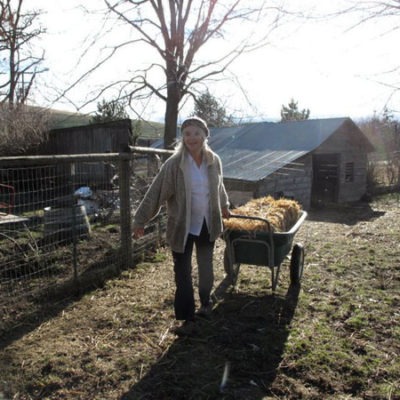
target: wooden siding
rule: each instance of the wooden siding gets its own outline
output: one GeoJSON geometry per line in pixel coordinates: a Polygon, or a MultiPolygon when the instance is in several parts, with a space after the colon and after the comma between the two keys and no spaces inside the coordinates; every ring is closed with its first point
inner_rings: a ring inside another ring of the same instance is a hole
{"type": "MultiPolygon", "coordinates": [[[[131,120],[121,120],[107,123],[82,126],[51,130],[49,136],[49,140],[47,152],[54,155],[67,154],[118,153],[125,152],[129,152],[129,146],[131,143],[131,120]]],[[[83,163],[75,165],[75,173],[82,177],[85,176],[87,181],[95,185],[102,187],[111,185],[111,179],[116,173],[116,167],[111,164],[102,162],[103,163],[83,163]]],[[[66,178],[71,179],[71,172],[68,168],[64,171],[66,178]]],[[[59,166],[60,171],[66,168],[66,166],[59,166]]]]}
{"type": "Polygon", "coordinates": [[[333,135],[314,152],[316,154],[339,154],[339,175],[338,198],[338,203],[358,201],[366,193],[367,175],[367,154],[362,143],[353,140],[352,134],[352,130],[347,130],[345,125],[344,127],[333,135]],[[354,176],[352,182],[346,182],[345,175],[346,169],[345,167],[347,163],[353,163],[354,169],[354,176]]]}
{"type": "Polygon", "coordinates": [[[48,154],[82,154],[116,152],[115,153],[128,151],[128,146],[131,145],[131,120],[122,120],[101,124],[97,124],[52,130],[49,134],[48,154]]]}

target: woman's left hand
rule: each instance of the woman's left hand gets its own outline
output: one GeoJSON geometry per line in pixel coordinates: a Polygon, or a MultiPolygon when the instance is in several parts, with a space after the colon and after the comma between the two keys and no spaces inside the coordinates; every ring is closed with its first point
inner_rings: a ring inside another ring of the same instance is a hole
{"type": "Polygon", "coordinates": [[[229,218],[231,215],[230,210],[227,208],[223,208],[222,210],[222,214],[223,218],[229,218]]]}

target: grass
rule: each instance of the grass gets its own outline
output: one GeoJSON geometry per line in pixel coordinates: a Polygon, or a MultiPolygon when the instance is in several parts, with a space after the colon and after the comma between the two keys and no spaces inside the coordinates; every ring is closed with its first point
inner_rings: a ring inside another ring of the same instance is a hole
{"type": "Polygon", "coordinates": [[[199,320],[200,334],[190,338],[179,338],[174,335],[173,301],[174,287],[171,256],[168,249],[161,249],[153,258],[109,281],[102,287],[59,305],[57,312],[25,327],[24,334],[7,340],[0,351],[0,392],[5,399],[282,399],[400,399],[400,251],[398,243],[398,227],[400,223],[399,197],[385,196],[369,204],[313,211],[294,238],[305,246],[305,268],[301,287],[290,286],[286,260],[275,295],[269,288],[269,270],[262,267],[241,266],[237,291],[225,285],[222,262],[224,243],[218,240],[215,253],[216,303],[212,320],[199,320]],[[223,373],[228,371],[226,385],[221,388],[223,373]]]}

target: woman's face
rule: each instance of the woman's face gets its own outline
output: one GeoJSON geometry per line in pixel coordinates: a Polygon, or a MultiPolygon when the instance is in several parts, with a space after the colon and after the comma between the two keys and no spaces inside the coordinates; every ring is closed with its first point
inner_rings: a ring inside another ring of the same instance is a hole
{"type": "Polygon", "coordinates": [[[193,155],[199,154],[203,148],[203,144],[205,140],[205,134],[203,130],[195,125],[190,125],[185,127],[182,133],[183,138],[183,142],[189,152],[193,155]]]}

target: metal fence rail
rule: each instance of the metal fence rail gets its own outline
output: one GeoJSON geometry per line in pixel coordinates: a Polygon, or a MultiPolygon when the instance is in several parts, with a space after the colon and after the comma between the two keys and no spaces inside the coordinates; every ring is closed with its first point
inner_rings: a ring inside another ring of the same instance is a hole
{"type": "Polygon", "coordinates": [[[153,160],[156,154],[165,155],[165,151],[147,151],[133,148],[131,153],[52,156],[14,157],[0,158],[0,334],[42,308],[43,304],[56,297],[78,292],[84,286],[99,281],[111,270],[117,273],[123,268],[131,267],[136,259],[147,249],[163,243],[164,219],[161,215],[150,225],[144,238],[136,243],[132,243],[131,217],[157,170],[157,163],[153,160]]]}

